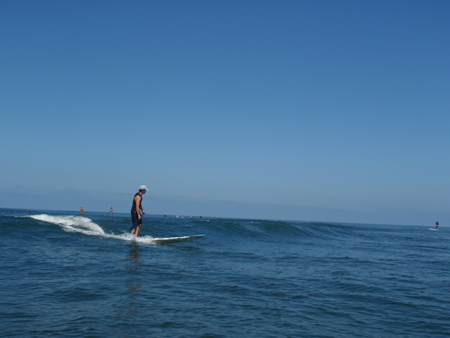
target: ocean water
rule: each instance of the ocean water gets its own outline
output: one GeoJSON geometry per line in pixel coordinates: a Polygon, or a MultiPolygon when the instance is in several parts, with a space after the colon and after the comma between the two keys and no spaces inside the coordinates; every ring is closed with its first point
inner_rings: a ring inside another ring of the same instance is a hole
{"type": "Polygon", "coordinates": [[[2,337],[365,337],[450,337],[450,227],[431,232],[428,227],[258,220],[195,218],[168,216],[145,216],[141,239],[134,242],[128,232],[131,222],[129,214],[86,213],[82,216],[72,212],[0,209],[0,331],[2,337]],[[204,233],[205,237],[197,241],[166,244],[154,244],[142,241],[153,237],[183,236],[204,233]]]}

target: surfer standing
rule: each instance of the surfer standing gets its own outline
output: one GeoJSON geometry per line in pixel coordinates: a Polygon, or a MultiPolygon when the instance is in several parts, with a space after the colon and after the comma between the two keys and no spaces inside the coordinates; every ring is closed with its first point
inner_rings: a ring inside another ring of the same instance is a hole
{"type": "Polygon", "coordinates": [[[436,230],[439,230],[439,223],[437,220],[435,224],[436,224],[436,230]]]}
{"type": "Polygon", "coordinates": [[[132,222],[133,224],[130,230],[132,235],[133,234],[137,237],[139,233],[140,229],[142,225],[142,217],[140,211],[142,211],[142,214],[146,214],[142,207],[142,195],[145,194],[148,189],[145,185],[141,185],[139,189],[139,192],[135,194],[132,205],[131,212],[132,222]]]}

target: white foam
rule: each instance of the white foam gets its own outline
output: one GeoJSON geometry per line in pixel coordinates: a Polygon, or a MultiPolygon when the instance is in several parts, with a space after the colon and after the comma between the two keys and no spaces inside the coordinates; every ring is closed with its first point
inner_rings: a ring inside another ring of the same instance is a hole
{"type": "Polygon", "coordinates": [[[131,241],[135,241],[141,243],[151,243],[153,237],[149,236],[137,237],[137,238],[133,235],[126,233],[120,235],[110,234],[105,233],[103,229],[98,225],[88,218],[80,216],[55,216],[44,214],[39,215],[35,215],[27,216],[33,219],[53,224],[59,225],[64,231],[81,233],[87,235],[99,236],[107,238],[112,238],[122,240],[131,241]]]}

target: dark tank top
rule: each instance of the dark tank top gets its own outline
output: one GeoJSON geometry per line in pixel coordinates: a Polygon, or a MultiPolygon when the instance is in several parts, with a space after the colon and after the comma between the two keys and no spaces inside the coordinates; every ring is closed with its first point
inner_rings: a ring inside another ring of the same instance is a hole
{"type": "MultiPolygon", "coordinates": [[[[136,203],[135,198],[138,194],[139,196],[139,193],[137,193],[134,195],[133,202],[131,212],[135,212],[136,214],[136,203]]],[[[142,195],[141,197],[141,207],[142,205],[142,195]]]]}

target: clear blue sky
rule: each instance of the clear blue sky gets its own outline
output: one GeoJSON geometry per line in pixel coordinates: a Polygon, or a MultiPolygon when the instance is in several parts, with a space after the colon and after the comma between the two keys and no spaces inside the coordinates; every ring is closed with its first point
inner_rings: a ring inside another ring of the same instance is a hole
{"type": "Polygon", "coordinates": [[[88,211],[130,211],[132,196],[142,183],[150,187],[143,204],[148,213],[374,223],[433,225],[437,219],[443,225],[450,223],[450,33],[450,1],[69,1],[4,1],[0,2],[0,207],[77,210],[82,206],[88,211]]]}

